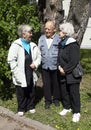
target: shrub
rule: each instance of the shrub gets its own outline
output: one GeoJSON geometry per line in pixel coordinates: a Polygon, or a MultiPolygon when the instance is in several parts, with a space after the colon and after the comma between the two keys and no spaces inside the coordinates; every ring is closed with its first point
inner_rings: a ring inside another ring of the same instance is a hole
{"type": "MultiPolygon", "coordinates": [[[[5,0],[3,3],[3,0],[0,0],[0,91],[3,86],[7,86],[11,85],[9,84],[11,80],[11,74],[9,66],[7,63],[7,58],[8,50],[10,46],[11,42],[18,38],[17,33],[17,27],[21,24],[30,24],[32,26],[35,33],[38,33],[40,29],[41,25],[40,25],[37,12],[38,12],[35,4],[30,5],[28,1],[25,2],[24,0],[23,1],[13,0],[8,0],[10,1],[5,0]]],[[[33,41],[37,41],[37,37],[34,36],[33,39],[33,41]]]]}

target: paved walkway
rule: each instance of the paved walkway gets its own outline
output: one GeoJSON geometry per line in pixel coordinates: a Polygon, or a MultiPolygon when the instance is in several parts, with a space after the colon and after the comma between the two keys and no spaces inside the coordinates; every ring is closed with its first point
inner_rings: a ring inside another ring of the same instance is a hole
{"type": "Polygon", "coordinates": [[[26,126],[25,124],[18,122],[14,120],[11,120],[13,119],[4,115],[0,115],[0,130],[36,130],[34,128],[26,126]]]}
{"type": "Polygon", "coordinates": [[[26,116],[20,117],[16,114],[15,114],[11,111],[7,109],[0,106],[0,130],[57,130],[53,128],[48,125],[45,125],[39,122],[25,117],[26,116]]]}

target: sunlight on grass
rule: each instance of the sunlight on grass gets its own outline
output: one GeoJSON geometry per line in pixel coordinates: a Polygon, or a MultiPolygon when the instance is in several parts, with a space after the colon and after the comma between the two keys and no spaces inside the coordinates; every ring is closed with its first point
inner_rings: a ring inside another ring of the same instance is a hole
{"type": "MultiPolygon", "coordinates": [[[[49,125],[53,127],[58,130],[91,130],[91,75],[84,75],[83,79],[81,83],[80,91],[81,95],[81,118],[80,122],[76,123],[73,123],[72,120],[72,113],[68,113],[67,116],[60,116],[59,113],[62,109],[62,105],[61,102],[59,107],[55,107],[53,103],[50,108],[51,109],[46,110],[44,107],[44,99],[43,97],[37,102],[36,107],[36,113],[32,114],[31,114],[28,112],[25,113],[25,116],[32,119],[36,120],[43,123],[44,124],[49,125]]],[[[11,110],[16,113],[17,111],[17,103],[16,96],[14,93],[12,99],[6,100],[4,100],[0,99],[0,105],[11,110]]]]}

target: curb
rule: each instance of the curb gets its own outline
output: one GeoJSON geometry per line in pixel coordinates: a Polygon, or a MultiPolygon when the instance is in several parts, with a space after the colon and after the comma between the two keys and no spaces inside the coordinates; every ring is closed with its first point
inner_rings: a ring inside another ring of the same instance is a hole
{"type": "Polygon", "coordinates": [[[37,121],[31,119],[24,116],[21,117],[16,114],[13,114],[15,113],[7,109],[2,107],[1,105],[0,107],[0,115],[2,115],[3,117],[3,115],[12,119],[17,122],[24,123],[22,124],[29,126],[27,127],[31,127],[35,129],[36,130],[56,130],[56,129],[51,127],[48,125],[43,124],[37,121]]]}

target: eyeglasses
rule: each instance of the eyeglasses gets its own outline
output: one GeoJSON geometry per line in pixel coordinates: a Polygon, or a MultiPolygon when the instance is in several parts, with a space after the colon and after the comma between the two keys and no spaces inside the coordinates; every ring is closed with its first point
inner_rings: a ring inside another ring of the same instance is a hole
{"type": "Polygon", "coordinates": [[[32,30],[30,31],[27,32],[31,34],[32,34],[32,30]]]}
{"type": "Polygon", "coordinates": [[[61,32],[63,31],[59,29],[59,32],[61,32]]]}

